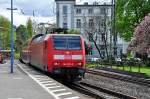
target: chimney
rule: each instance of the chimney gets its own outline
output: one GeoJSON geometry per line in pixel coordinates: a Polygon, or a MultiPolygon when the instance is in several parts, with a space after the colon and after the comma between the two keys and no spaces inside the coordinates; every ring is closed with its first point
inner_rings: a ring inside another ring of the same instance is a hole
{"type": "Polygon", "coordinates": [[[88,2],[84,2],[84,5],[88,5],[88,2]]]}
{"type": "Polygon", "coordinates": [[[96,2],[93,2],[93,5],[98,5],[98,2],[94,1],[96,2]]]}

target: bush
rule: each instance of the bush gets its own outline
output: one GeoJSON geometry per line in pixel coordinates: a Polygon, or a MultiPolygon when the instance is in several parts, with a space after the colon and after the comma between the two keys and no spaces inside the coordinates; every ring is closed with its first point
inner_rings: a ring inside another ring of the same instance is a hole
{"type": "Polygon", "coordinates": [[[14,56],[15,59],[19,59],[20,57],[20,53],[15,53],[14,56]]]}
{"type": "Polygon", "coordinates": [[[150,67],[150,58],[148,58],[146,64],[146,66],[150,67]]]}

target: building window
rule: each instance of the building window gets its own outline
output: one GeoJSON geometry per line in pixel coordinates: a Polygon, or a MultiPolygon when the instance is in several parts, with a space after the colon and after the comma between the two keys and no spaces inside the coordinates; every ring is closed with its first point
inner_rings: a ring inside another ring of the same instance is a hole
{"type": "Polygon", "coordinates": [[[88,8],[88,13],[91,14],[93,14],[93,9],[91,7],[89,10],[88,8]]]}
{"type": "Polygon", "coordinates": [[[63,28],[67,29],[68,28],[67,23],[63,23],[63,28]]]}
{"type": "Polygon", "coordinates": [[[63,14],[67,14],[67,10],[68,10],[66,5],[64,5],[63,8],[63,14]]]}
{"type": "Polygon", "coordinates": [[[81,9],[77,8],[76,10],[76,14],[81,14],[81,9]]]}
{"type": "Polygon", "coordinates": [[[101,14],[105,15],[106,14],[107,14],[108,9],[106,8],[101,8],[101,14]]]}
{"type": "Polygon", "coordinates": [[[67,17],[63,17],[63,22],[66,23],[67,23],[67,17]]]}
{"type": "Polygon", "coordinates": [[[105,45],[99,45],[100,49],[100,50],[104,50],[105,49],[105,45]]]}
{"type": "Polygon", "coordinates": [[[101,22],[102,21],[98,20],[98,25],[97,23],[98,27],[98,32],[101,32],[101,22]]]}
{"type": "Polygon", "coordinates": [[[104,59],[105,56],[105,51],[101,51],[101,54],[104,59]]]}
{"type": "Polygon", "coordinates": [[[89,35],[89,41],[92,42],[93,42],[93,37],[92,33],[89,33],[88,37],[89,35]]]}
{"type": "Polygon", "coordinates": [[[105,40],[105,35],[106,34],[102,33],[101,38],[102,42],[106,41],[105,40]]]}
{"type": "Polygon", "coordinates": [[[94,23],[93,19],[89,19],[89,27],[94,27],[94,23]]]}
{"type": "Polygon", "coordinates": [[[81,28],[81,19],[77,19],[76,23],[76,27],[79,28],[81,28]]]}
{"type": "Polygon", "coordinates": [[[101,22],[101,27],[105,27],[105,19],[102,19],[101,22]]]}

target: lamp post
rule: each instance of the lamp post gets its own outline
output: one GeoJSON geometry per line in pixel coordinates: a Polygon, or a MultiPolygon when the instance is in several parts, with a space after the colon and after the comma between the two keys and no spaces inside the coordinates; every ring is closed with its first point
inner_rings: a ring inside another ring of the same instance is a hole
{"type": "Polygon", "coordinates": [[[11,73],[13,73],[13,69],[14,61],[14,36],[13,23],[13,10],[18,10],[16,9],[17,8],[13,9],[13,0],[11,0],[11,8],[6,8],[9,10],[11,10],[11,64],[10,69],[11,67],[10,72],[11,73]]]}
{"type": "Polygon", "coordinates": [[[116,0],[112,0],[112,4],[114,5],[113,10],[113,15],[115,16],[113,16],[114,30],[113,29],[114,35],[114,39],[113,37],[114,45],[114,57],[117,57],[117,38],[116,25],[116,21],[115,23],[116,19],[116,0]]]}
{"type": "Polygon", "coordinates": [[[13,0],[11,0],[11,71],[9,72],[13,73],[13,69],[14,59],[14,37],[13,24],[13,0]]]}

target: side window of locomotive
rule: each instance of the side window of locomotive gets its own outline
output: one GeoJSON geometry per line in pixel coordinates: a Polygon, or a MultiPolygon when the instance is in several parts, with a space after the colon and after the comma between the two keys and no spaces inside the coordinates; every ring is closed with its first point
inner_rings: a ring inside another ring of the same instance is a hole
{"type": "Polygon", "coordinates": [[[32,43],[36,43],[36,39],[35,37],[32,41],[32,43]]]}
{"type": "Polygon", "coordinates": [[[44,36],[44,34],[41,34],[34,36],[32,40],[32,43],[37,43],[41,42],[44,36]]]}
{"type": "Polygon", "coordinates": [[[39,43],[40,42],[41,36],[36,38],[36,43],[39,43]]]}
{"type": "Polygon", "coordinates": [[[43,42],[45,37],[45,35],[42,35],[44,36],[40,36],[38,39],[38,42],[43,42]]]}

